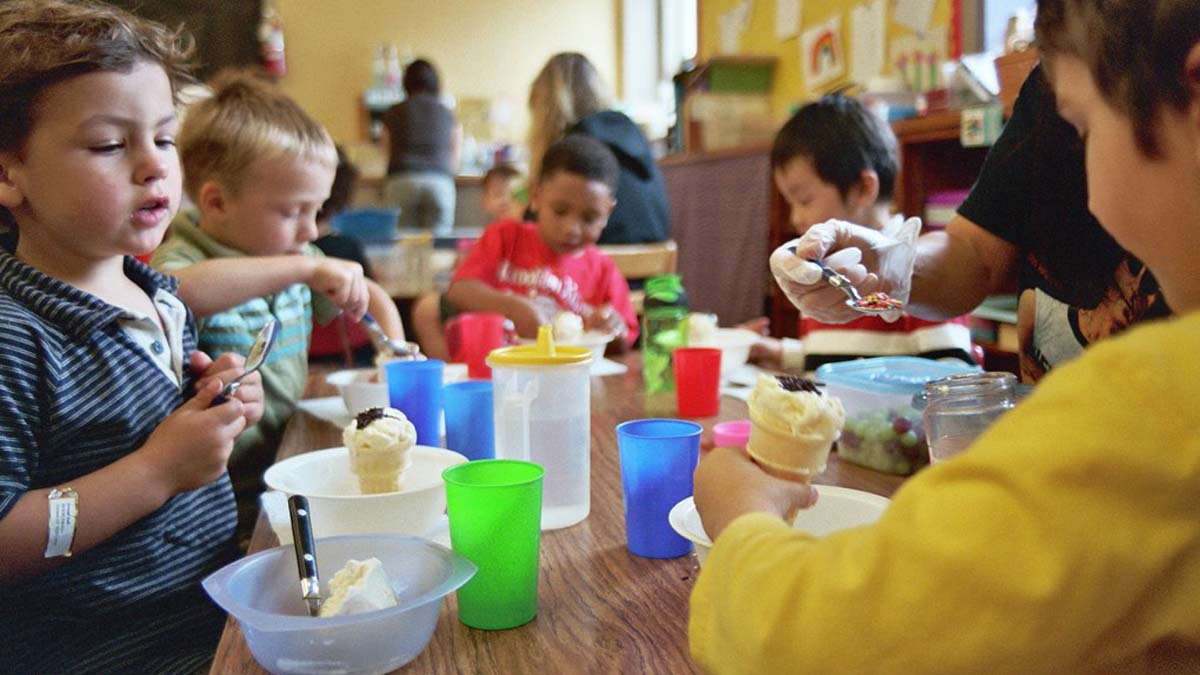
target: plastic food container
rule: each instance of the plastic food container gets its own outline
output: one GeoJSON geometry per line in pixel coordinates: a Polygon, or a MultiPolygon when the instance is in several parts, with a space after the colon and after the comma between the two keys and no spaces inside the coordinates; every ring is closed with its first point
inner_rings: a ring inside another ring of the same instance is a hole
{"type": "Polygon", "coordinates": [[[395,607],[357,615],[325,618],[309,617],[301,594],[294,550],[291,546],[278,547],[237,560],[205,578],[202,585],[211,598],[238,621],[253,657],[264,669],[277,674],[306,673],[383,673],[393,671],[414,659],[427,645],[435,629],[443,597],[458,589],[476,573],[476,566],[458,553],[424,539],[393,535],[368,535],[325,538],[317,540],[317,557],[322,589],[328,589],[332,577],[351,559],[379,558],[399,602],[395,607]]]}
{"type": "Polygon", "coordinates": [[[837,447],[838,454],[842,459],[887,473],[909,475],[930,462],[921,412],[912,407],[912,396],[922,390],[926,382],[961,373],[979,371],[978,367],[955,361],[937,361],[914,357],[880,357],[822,365],[816,372],[816,379],[826,385],[826,394],[841,399],[846,413],[845,425],[837,447]]]}

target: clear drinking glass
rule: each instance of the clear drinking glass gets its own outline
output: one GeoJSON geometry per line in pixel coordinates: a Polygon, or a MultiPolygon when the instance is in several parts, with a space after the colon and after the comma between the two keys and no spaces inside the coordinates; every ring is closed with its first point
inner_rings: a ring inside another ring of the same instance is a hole
{"type": "Polygon", "coordinates": [[[931,463],[938,463],[966,449],[988,427],[1017,403],[1016,378],[1012,373],[992,372],[981,372],[956,375],[928,382],[924,387],[925,405],[923,416],[931,463]]]}

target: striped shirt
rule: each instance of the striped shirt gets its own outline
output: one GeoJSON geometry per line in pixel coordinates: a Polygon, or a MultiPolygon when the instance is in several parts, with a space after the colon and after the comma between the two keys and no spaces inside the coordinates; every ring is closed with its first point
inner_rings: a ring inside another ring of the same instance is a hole
{"type": "MultiPolygon", "coordinates": [[[[282,291],[268,296],[255,298],[229,310],[198,320],[199,348],[210,355],[230,352],[247,355],[257,333],[272,318],[279,322],[274,346],[261,371],[265,399],[263,417],[256,426],[243,432],[236,444],[228,466],[239,500],[255,500],[262,490],[261,475],[272,462],[286,424],[303,393],[307,378],[308,350],[314,311],[322,324],[336,317],[337,308],[321,294],[314,295],[305,284],[293,284],[282,291]]],[[[168,273],[211,258],[245,258],[252,264],[243,252],[215,241],[198,227],[195,212],[180,212],[172,224],[172,234],[154,254],[152,262],[155,268],[168,273]]],[[[317,247],[308,245],[305,255],[322,255],[317,247]]]]}
{"type": "MultiPolygon", "coordinates": [[[[2,667],[17,672],[165,672],[211,656],[223,622],[222,614],[201,592],[199,580],[233,558],[234,504],[227,475],[212,484],[171,498],[163,506],[92,549],[76,555],[57,568],[25,582],[0,588],[0,635],[4,636],[8,654],[2,667]]],[[[195,377],[185,369],[182,391],[153,361],[152,356],[120,326],[124,310],[41,273],[0,250],[0,520],[27,491],[62,485],[110,464],[140,447],[159,423],[190,395],[195,377]]],[[[153,298],[159,288],[174,292],[178,283],[127,257],[124,273],[153,298]]],[[[195,332],[188,320],[182,343],[185,354],[195,350],[195,332]]],[[[103,504],[84,504],[79,509],[103,508],[103,504]]]]}

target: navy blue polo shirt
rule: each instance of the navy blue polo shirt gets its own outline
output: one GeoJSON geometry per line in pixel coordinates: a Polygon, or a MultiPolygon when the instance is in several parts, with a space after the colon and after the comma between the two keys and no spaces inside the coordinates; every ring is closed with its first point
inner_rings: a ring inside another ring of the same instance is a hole
{"type": "MultiPolygon", "coordinates": [[[[190,669],[212,655],[224,618],[202,591],[198,581],[236,556],[233,540],[237,512],[227,474],[209,486],[175,496],[158,509],[91,550],[76,555],[54,570],[10,587],[0,587],[0,632],[7,646],[3,668],[19,672],[165,672],[190,669]]],[[[4,251],[0,251],[0,519],[4,518],[26,491],[62,485],[110,464],[140,447],[159,423],[190,395],[195,377],[185,369],[180,389],[118,323],[123,310],[29,267],[4,251]]],[[[159,288],[175,293],[179,282],[126,257],[125,274],[152,297],[159,288]]],[[[189,315],[182,345],[185,356],[196,349],[195,324],[189,315]]],[[[79,511],[104,507],[81,502],[79,511]]]]}

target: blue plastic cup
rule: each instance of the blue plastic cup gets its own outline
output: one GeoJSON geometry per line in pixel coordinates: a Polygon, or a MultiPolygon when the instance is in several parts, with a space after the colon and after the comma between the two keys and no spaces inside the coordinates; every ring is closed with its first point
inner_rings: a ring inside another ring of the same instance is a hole
{"type": "Polygon", "coordinates": [[[446,434],[446,447],[465,456],[471,460],[495,458],[493,412],[493,386],[491,381],[472,380],[446,385],[443,389],[443,400],[446,434]]]}
{"type": "Polygon", "coordinates": [[[393,361],[385,364],[390,406],[403,412],[416,429],[418,444],[433,447],[440,447],[440,434],[442,407],[443,361],[433,359],[422,361],[393,361]]]}
{"type": "Polygon", "coordinates": [[[632,554],[649,558],[673,558],[688,554],[692,549],[692,543],[675,532],[669,522],[669,511],[679,502],[693,494],[693,474],[698,462],[702,427],[696,423],[672,419],[644,419],[621,423],[616,428],[618,441],[624,500],[627,546],[632,554]]]}

